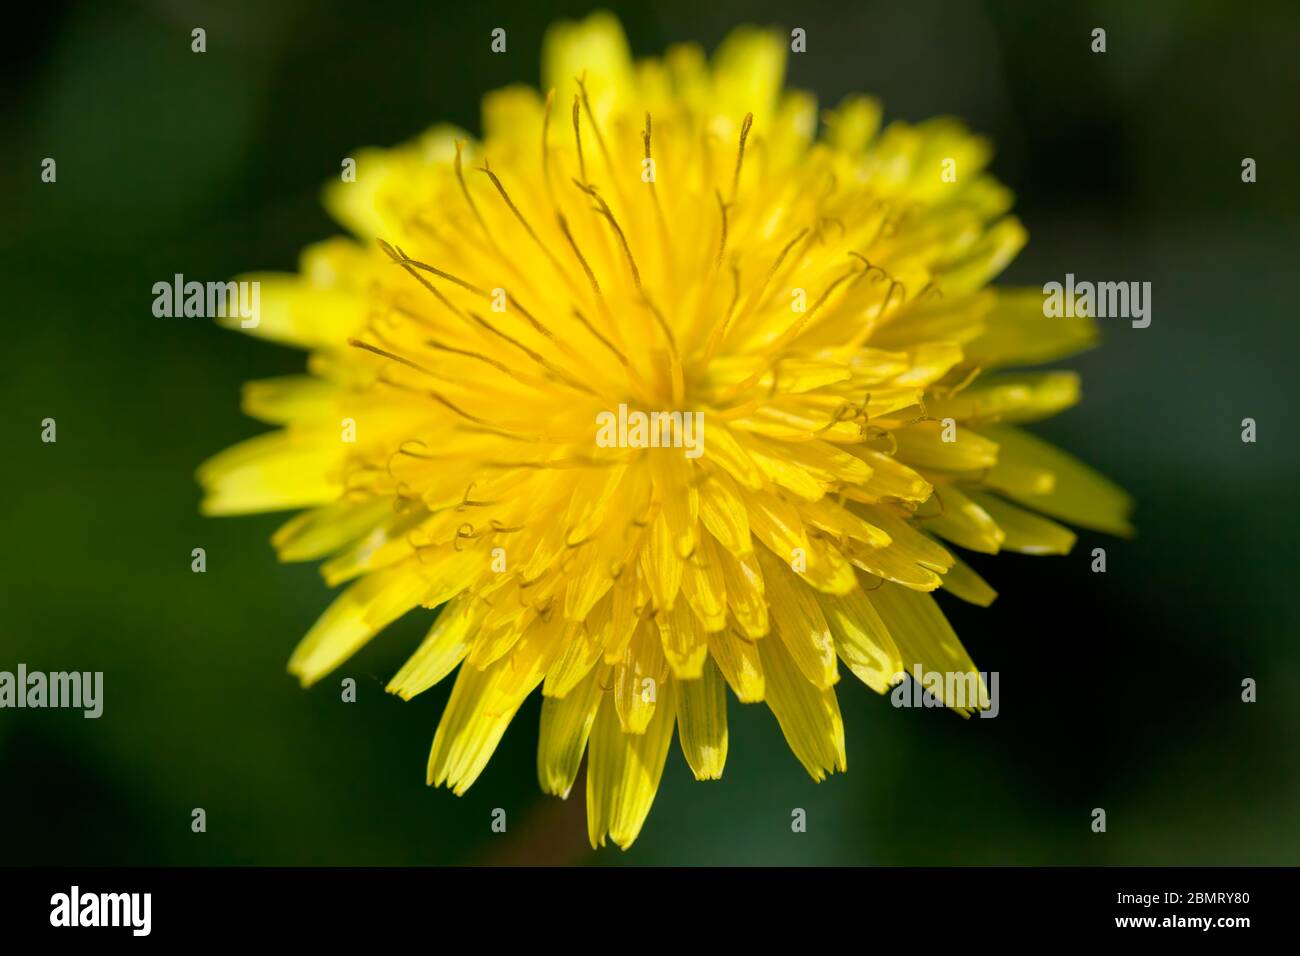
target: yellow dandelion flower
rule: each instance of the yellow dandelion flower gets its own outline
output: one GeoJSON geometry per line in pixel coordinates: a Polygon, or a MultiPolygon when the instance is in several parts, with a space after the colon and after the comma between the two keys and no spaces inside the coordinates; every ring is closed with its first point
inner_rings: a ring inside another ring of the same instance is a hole
{"type": "MultiPolygon", "coordinates": [[[[427,780],[462,793],[477,779],[522,702],[542,688],[538,775],[545,792],[567,796],[584,756],[591,844],[634,842],[654,799],[673,733],[697,779],[719,778],[728,752],[726,693],[770,707],[793,753],[816,781],[847,764],[835,687],[843,668],[881,694],[905,671],[978,674],[929,592],[942,588],[983,606],[995,593],[941,541],[982,552],[1066,553],[1075,536],[1056,521],[1126,533],[1129,500],[1103,477],[1019,427],[1075,403],[1079,381],[1069,372],[1015,372],[1091,345],[1096,331],[1088,318],[1044,318],[1040,294],[986,287],[1026,241],[1008,190],[983,171],[989,146],[949,118],[879,129],[880,106],[852,96],[820,121],[811,95],[783,89],[785,42],[778,34],[741,28],[709,60],[692,45],[634,64],[618,22],[603,14],[553,27],[544,43],[544,92],[517,85],[486,96],[481,142],[444,125],[399,148],[358,153],[355,179],[327,189],[327,207],[352,234],[306,249],[298,275],[260,275],[262,312],[249,333],[309,350],[309,375],[249,384],[244,410],[279,429],[218,454],[199,470],[208,514],[304,509],[273,536],[283,561],[322,560],[326,582],[346,587],[294,651],[288,668],[307,686],[329,673],[393,620],[417,607],[440,608],[429,633],[387,688],[408,699],[455,673],[455,683],[431,747],[427,780]]],[[[976,698],[944,701],[965,714],[985,702],[982,684],[976,698]]]]}

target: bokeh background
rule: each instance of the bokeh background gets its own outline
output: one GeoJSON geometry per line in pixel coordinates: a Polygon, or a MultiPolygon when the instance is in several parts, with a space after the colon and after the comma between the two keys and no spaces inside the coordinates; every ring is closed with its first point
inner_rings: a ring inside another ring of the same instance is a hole
{"type": "Polygon", "coordinates": [[[482,778],[464,799],[423,786],[425,755],[451,682],[406,704],[381,689],[429,624],[417,614],[393,626],[341,672],[359,680],[360,701],[342,704],[336,679],[305,693],[283,672],[288,653],[330,597],[313,566],[277,566],[267,538],[283,517],[201,519],[193,469],[208,455],[261,430],[237,411],[241,381],[300,371],[304,356],[193,320],[153,318],[151,284],[179,272],[206,281],[257,269],[292,270],[300,247],[338,231],[319,206],[319,188],[358,145],[399,143],[440,119],[477,131],[479,95],[509,82],[538,82],[540,36],[551,19],[588,12],[580,3],[154,2],[49,3],[10,12],[0,73],[0,256],[4,317],[0,386],[0,669],[104,670],[105,716],[94,722],[73,711],[0,711],[0,864],[397,864],[513,862],[603,864],[1300,864],[1300,655],[1297,651],[1297,226],[1300,210],[1300,18],[1293,4],[864,2],[614,4],[639,56],[681,40],[713,45],[740,22],[806,28],[809,52],[792,58],[787,78],[830,104],[858,89],[882,96],[890,120],[954,113],[996,141],[995,172],[1014,189],[1032,241],[1002,281],[1036,285],[1065,276],[1153,282],[1153,325],[1142,331],[1111,321],[1104,345],[1072,363],[1085,374],[1085,401],[1039,430],[1110,474],[1137,496],[1138,537],[1121,543],[1084,532],[1072,557],[972,560],[1003,595],[988,611],[943,601],[980,668],[1001,672],[1002,716],[965,722],[944,711],[899,711],[847,677],[841,695],[850,771],[815,786],[788,752],[767,709],[731,704],[731,757],[722,782],[696,785],[675,748],[644,835],[629,853],[587,848],[580,786],[567,802],[540,796],[534,776],[537,698],[526,705],[482,778]],[[489,31],[508,29],[508,55],[489,54],[489,31]],[[1089,551],[1108,548],[1108,573],[1090,573],[1089,551]],[[40,160],[57,158],[57,185],[40,183],[40,160]],[[191,548],[207,548],[207,574],[190,573],[191,548]],[[44,417],[58,419],[58,444],[38,440],[44,417]],[[1107,28],[1108,53],[1091,54],[1089,32],[1107,28]],[[791,808],[808,810],[808,833],[790,832],[791,808]],[[1241,183],[1241,158],[1258,160],[1258,183],[1241,183]],[[1090,832],[1091,808],[1107,809],[1108,833],[1090,832]],[[1242,444],[1240,421],[1258,420],[1259,442],[1242,444]],[[207,53],[189,52],[193,27],[207,29],[207,53]],[[494,807],[508,811],[508,834],[490,832],[494,807]],[[1258,680],[1259,702],[1241,703],[1243,678],[1258,680]],[[193,807],[207,810],[207,833],[190,832],[193,807]]]}

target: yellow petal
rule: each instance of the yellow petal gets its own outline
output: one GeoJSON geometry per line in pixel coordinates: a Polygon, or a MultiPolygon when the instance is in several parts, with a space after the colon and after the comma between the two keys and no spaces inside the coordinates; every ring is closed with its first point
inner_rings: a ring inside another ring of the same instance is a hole
{"type": "Polygon", "coordinates": [[[578,90],[577,79],[583,76],[591,108],[598,122],[604,120],[619,98],[627,94],[632,84],[632,63],[628,44],[619,21],[611,14],[600,10],[580,22],[560,21],[549,28],[542,43],[542,78],[544,90],[555,89],[557,107],[568,110],[578,90]]]}
{"type": "Polygon", "coordinates": [[[769,454],[778,455],[806,470],[818,480],[827,484],[839,482],[863,483],[870,479],[873,470],[865,461],[826,441],[784,442],[774,442],[755,439],[768,449],[769,454]]]}
{"type": "Polygon", "coordinates": [[[846,556],[851,563],[875,576],[923,591],[934,590],[941,585],[941,573],[950,565],[951,557],[945,550],[884,507],[856,505],[868,523],[879,526],[891,539],[890,546],[878,548],[847,547],[846,556]]]}
{"type": "Polygon", "coordinates": [[[562,642],[563,648],[556,662],[547,673],[543,687],[544,697],[561,698],[567,696],[593,669],[602,656],[605,634],[599,629],[607,626],[607,620],[603,623],[595,619],[584,622],[566,622],[562,642]]]}
{"type": "Polygon", "coordinates": [[[992,467],[997,461],[997,445],[964,425],[956,425],[952,441],[944,440],[945,427],[941,422],[925,421],[899,429],[892,433],[898,444],[898,456],[904,462],[915,467],[932,468],[948,471],[974,471],[992,467]]]}
{"type": "Polygon", "coordinates": [[[564,622],[559,614],[553,614],[548,621],[538,617],[511,654],[481,671],[467,664],[462,666],[432,743],[427,770],[427,780],[430,785],[446,785],[461,796],[473,783],[486,765],[521,703],[541,682],[546,671],[560,650],[559,638],[564,622]]]}
{"type": "Polygon", "coordinates": [[[708,431],[704,456],[710,463],[717,465],[733,478],[742,487],[752,491],[760,489],[763,485],[763,476],[759,468],[727,427],[712,427],[708,431]]]}
{"type": "Polygon", "coordinates": [[[781,641],[766,639],[758,643],[766,687],[766,701],[776,718],[791,749],[815,781],[822,781],[828,773],[846,770],[843,724],[833,688],[815,688],[802,674],[781,641]]]}
{"type": "Polygon", "coordinates": [[[863,591],[858,589],[843,596],[818,594],[817,599],[823,610],[829,627],[834,637],[835,649],[847,667],[862,681],[878,693],[885,693],[903,667],[902,657],[887,628],[863,591]]]}
{"type": "Polygon", "coordinates": [[[1133,504],[1129,495],[1111,481],[1065,452],[1020,429],[1003,426],[983,428],[990,439],[998,443],[1000,460],[1023,462],[1050,472],[1055,477],[1050,493],[1030,496],[1012,495],[1020,502],[1036,510],[1078,526],[1126,536],[1133,532],[1129,519],[1133,504]]]}
{"type": "Polygon", "coordinates": [[[979,289],[1003,270],[1023,247],[1028,239],[1026,230],[1015,216],[1007,216],[989,227],[966,257],[958,264],[945,269],[940,278],[942,288],[955,294],[979,289]]]}
{"type": "Polygon", "coordinates": [[[379,569],[390,566],[414,555],[415,550],[408,536],[421,520],[419,516],[403,516],[394,512],[366,534],[322,564],[320,570],[327,585],[333,587],[379,569]]]}
{"type": "Polygon", "coordinates": [[[725,683],[713,661],[706,661],[699,679],[676,682],[676,702],[679,740],[682,751],[697,780],[720,779],[724,768],[728,747],[725,683]]]}
{"type": "Polygon", "coordinates": [[[284,431],[255,436],[210,458],[198,469],[198,479],[206,492],[200,508],[205,515],[241,514],[319,506],[337,500],[343,490],[339,469],[345,454],[343,444],[299,439],[284,431]]]}
{"type": "Polygon", "coordinates": [[[349,657],[386,625],[417,605],[429,586],[410,563],[403,564],[368,575],[349,587],[333,601],[294,650],[288,665],[289,672],[298,678],[303,686],[310,686],[349,657]]]}
{"type": "Polygon", "coordinates": [[[609,695],[601,688],[609,676],[608,664],[593,669],[563,698],[547,697],[543,699],[540,724],[537,766],[541,789],[546,793],[567,797],[578,772],[600,701],[609,695]]]}
{"type": "Polygon", "coordinates": [[[713,58],[714,90],[710,105],[718,116],[731,119],[737,131],[746,113],[754,113],[754,120],[765,137],[767,124],[772,120],[783,83],[787,48],[782,37],[774,32],[747,27],[740,27],[731,32],[720,45],[713,58]]]}
{"type": "Polygon", "coordinates": [[[757,558],[754,554],[740,557],[719,553],[719,558],[723,568],[728,605],[731,612],[744,634],[751,639],[761,638],[769,632],[769,620],[764,581],[757,558]]]}
{"type": "Polygon", "coordinates": [[[569,621],[583,621],[614,584],[610,568],[619,561],[625,548],[623,528],[609,527],[600,534],[575,547],[575,556],[568,572],[568,581],[565,589],[563,615],[569,621]]]}
{"type": "Polygon", "coordinates": [[[336,176],[325,189],[323,199],[325,207],[336,220],[373,250],[376,238],[389,238],[402,235],[405,229],[403,218],[407,203],[419,201],[412,194],[414,184],[428,184],[434,167],[448,170],[455,154],[455,143],[468,137],[463,130],[439,123],[412,141],[392,149],[363,148],[352,151],[351,157],[357,161],[355,181],[346,182],[336,176]]]}
{"type": "Polygon", "coordinates": [[[671,740],[675,714],[673,685],[670,680],[663,686],[661,703],[642,734],[624,733],[609,695],[603,697],[590,737],[587,782],[588,834],[593,848],[603,846],[607,837],[626,850],[637,837],[654,800],[671,740]]]}
{"type": "Polygon", "coordinates": [[[647,543],[641,554],[640,564],[657,609],[671,609],[676,602],[684,571],[684,562],[677,549],[672,530],[663,510],[651,522],[647,543]]]}
{"type": "Polygon", "coordinates": [[[494,707],[493,687],[500,675],[502,663],[487,670],[480,670],[467,665],[460,668],[450,698],[439,723],[431,749],[427,767],[427,781],[429,785],[442,786],[445,782],[458,796],[463,794],[486,765],[518,708],[518,704],[504,709],[494,707]]]}
{"type": "Polygon", "coordinates": [[[884,531],[890,538],[889,550],[910,562],[939,573],[945,572],[953,560],[950,552],[893,511],[887,507],[853,505],[853,509],[861,514],[866,521],[884,531]]]}
{"type": "Polygon", "coordinates": [[[747,450],[749,456],[767,480],[780,487],[807,501],[815,501],[825,494],[825,485],[803,467],[785,454],[783,446],[788,443],[773,443],[766,447],[774,453],[770,454],[754,441],[750,441],[747,450]]]}
{"type": "Polygon", "coordinates": [[[986,487],[1015,498],[1027,497],[1031,499],[1049,494],[1054,490],[1055,476],[1049,469],[1020,460],[1016,460],[1013,456],[999,454],[999,459],[996,465],[984,472],[979,482],[986,487]]]}
{"type": "Polygon", "coordinates": [[[927,412],[936,419],[952,418],[956,420],[975,423],[982,421],[1029,422],[1052,416],[1078,402],[1080,389],[1078,373],[1061,371],[995,375],[982,378],[970,387],[950,397],[927,402],[927,412]]]}
{"type": "Polygon", "coordinates": [[[293,375],[244,383],[241,398],[241,410],[249,416],[270,424],[283,425],[296,420],[311,420],[334,416],[343,393],[336,384],[311,376],[293,375]]]}
{"type": "Polygon", "coordinates": [[[523,635],[509,654],[494,666],[501,672],[494,689],[498,696],[520,701],[540,683],[547,672],[552,669],[568,644],[569,629],[572,625],[556,613],[538,615],[525,630],[523,635]]]}
{"type": "Polygon", "coordinates": [[[933,517],[926,517],[922,523],[925,529],[963,547],[983,553],[995,554],[1000,550],[1006,535],[989,514],[954,485],[942,485],[935,488],[935,499],[941,511],[933,517]]]}
{"type": "Polygon", "coordinates": [[[932,492],[932,486],[921,474],[890,456],[869,448],[857,447],[849,449],[873,468],[872,476],[857,489],[849,488],[845,492],[862,492],[851,496],[857,500],[878,500],[886,498],[893,498],[916,503],[924,502],[932,492]]]}
{"type": "Polygon", "coordinates": [[[473,633],[467,665],[479,669],[484,669],[507,655],[537,618],[537,611],[531,607],[521,608],[520,613],[493,617],[502,608],[500,604],[488,611],[480,625],[473,633]]]}
{"type": "Polygon", "coordinates": [[[771,616],[776,632],[804,677],[818,688],[831,687],[838,678],[835,649],[830,632],[813,590],[798,579],[794,571],[762,548],[759,553],[768,595],[771,616]]]}
{"type": "Polygon", "coordinates": [[[730,630],[708,634],[708,640],[711,657],[739,700],[744,703],[760,702],[763,698],[765,690],[761,661],[756,642],[730,630]]]}
{"type": "Polygon", "coordinates": [[[609,636],[606,643],[605,658],[606,663],[615,664],[621,660],[641,618],[644,606],[639,600],[639,589],[644,588],[637,577],[638,569],[634,567],[628,569],[624,576],[616,583],[611,593],[611,622],[609,636]]]}
{"type": "Polygon", "coordinates": [[[853,372],[841,362],[794,357],[784,361],[758,384],[765,385],[770,381],[775,389],[787,393],[802,393],[850,379],[853,372]]]}
{"type": "Polygon", "coordinates": [[[923,387],[936,382],[963,359],[962,349],[953,342],[932,342],[915,346],[909,349],[909,368],[893,380],[895,385],[911,387],[923,387]]]}
{"type": "Polygon", "coordinates": [[[755,536],[782,560],[793,560],[797,548],[806,554],[808,547],[806,532],[798,511],[793,505],[774,494],[760,492],[748,495],[750,525],[755,536]]]}
{"type": "Polygon", "coordinates": [[[776,116],[770,126],[771,130],[766,144],[774,162],[778,167],[791,165],[801,159],[817,132],[817,100],[805,91],[787,90],[781,97],[776,116]]]}
{"type": "Polygon", "coordinates": [[[258,312],[255,325],[246,325],[251,319],[244,319],[237,313],[217,320],[219,324],[245,332],[253,336],[303,348],[345,348],[348,337],[360,332],[365,326],[368,306],[365,298],[360,294],[335,288],[316,286],[293,275],[264,273],[241,276],[239,280],[259,283],[258,312]]]}
{"type": "Polygon", "coordinates": [[[993,495],[971,491],[970,496],[974,502],[992,517],[1004,534],[1003,549],[1028,554],[1068,554],[1077,538],[1071,530],[1009,503],[993,495]]]}
{"type": "Polygon", "coordinates": [[[1038,289],[999,289],[995,305],[985,318],[985,332],[965,347],[966,361],[972,365],[987,369],[1011,365],[1030,365],[1048,362],[1079,352],[1093,345],[1097,340],[1097,328],[1093,319],[1085,317],[1053,317],[1044,314],[1045,295],[1038,289]]]}
{"type": "Polygon", "coordinates": [[[456,668],[469,652],[473,633],[482,617],[482,604],[467,596],[448,603],[440,612],[428,635],[386,687],[387,691],[408,700],[439,682],[456,668]]]}
{"type": "Polygon", "coordinates": [[[392,502],[384,498],[365,498],[358,500],[345,497],[338,501],[325,506],[301,513],[279,528],[272,537],[272,543],[280,560],[288,562],[307,561],[320,559],[351,543],[373,529],[394,510],[392,502]]]}
{"type": "Polygon", "coordinates": [[[725,629],[727,621],[727,606],[723,565],[724,557],[720,547],[712,536],[706,535],[701,540],[699,549],[691,558],[687,559],[683,578],[682,591],[706,631],[717,631],[725,629]]]}
{"type": "Polygon", "coordinates": [[[731,477],[720,470],[716,470],[701,483],[699,490],[700,519],[710,534],[730,552],[737,555],[748,554],[753,550],[747,512],[743,501],[731,477]]]}
{"type": "Polygon", "coordinates": [[[819,537],[811,537],[808,555],[807,567],[800,577],[816,591],[834,594],[843,594],[852,590],[857,586],[856,577],[853,566],[846,557],[843,550],[835,543],[819,537]]]}
{"type": "Polygon", "coordinates": [[[845,98],[836,109],[827,115],[827,134],[829,141],[839,149],[851,153],[858,153],[865,149],[878,132],[883,108],[878,100],[860,95],[853,95],[845,98]]]}
{"type": "Polygon", "coordinates": [[[981,607],[988,607],[996,599],[997,593],[988,583],[966,564],[955,557],[953,565],[944,575],[943,587],[958,598],[981,607]]]}
{"type": "Polygon", "coordinates": [[[593,481],[584,484],[583,493],[574,495],[568,504],[563,523],[570,541],[582,541],[591,537],[610,515],[611,510],[621,502],[623,494],[630,490],[635,483],[635,479],[628,479],[628,469],[624,464],[601,469],[593,481]]]}
{"type": "Polygon", "coordinates": [[[534,147],[540,143],[543,118],[543,99],[536,89],[522,84],[515,84],[485,94],[482,103],[482,123],[485,141],[496,143],[508,143],[515,146],[534,147]]]}
{"type": "MultiPolygon", "coordinates": [[[[909,673],[919,666],[923,672],[949,675],[975,681],[979,690],[978,701],[987,701],[987,690],[973,663],[932,596],[885,582],[877,589],[868,593],[868,599],[879,614],[900,652],[909,673]]],[[[969,714],[970,706],[953,708],[964,716],[969,714]]],[[[944,693],[941,687],[935,694],[943,701],[944,693]]],[[[944,701],[951,708],[955,701],[944,701]]]]}
{"type": "Polygon", "coordinates": [[[676,677],[685,680],[698,679],[708,654],[705,630],[686,601],[677,603],[672,610],[659,612],[655,617],[663,644],[665,656],[676,677]]]}
{"type": "Polygon", "coordinates": [[[697,540],[697,528],[699,508],[698,491],[693,476],[693,467],[689,461],[674,454],[661,453],[650,456],[656,496],[662,504],[662,514],[667,526],[667,531],[677,555],[684,558],[695,550],[697,540]]]}
{"type": "Polygon", "coordinates": [[[655,625],[643,617],[629,644],[623,659],[615,668],[613,695],[617,715],[624,731],[635,734],[644,733],[657,707],[662,684],[666,682],[668,670],[663,653],[662,641],[655,625]]]}

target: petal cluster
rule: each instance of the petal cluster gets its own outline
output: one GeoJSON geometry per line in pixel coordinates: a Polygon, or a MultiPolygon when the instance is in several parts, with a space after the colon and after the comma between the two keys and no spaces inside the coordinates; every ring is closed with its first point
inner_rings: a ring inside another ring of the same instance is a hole
{"type": "Polygon", "coordinates": [[[485,97],[482,140],[440,125],[406,146],[358,153],[356,180],[329,187],[327,206],[351,235],[308,248],[296,275],[261,275],[262,314],[252,333],[309,350],[308,375],[248,384],[244,410],[278,429],[221,453],[200,469],[210,514],[303,509],[273,537],[282,560],[319,561],[328,584],[346,586],[293,653],[289,669],[307,685],[329,673],[393,620],[419,607],[440,609],[427,636],[388,686],[406,699],[456,675],[428,760],[428,781],[462,792],[477,779],[521,704],[542,690],[538,774],[544,791],[567,796],[585,757],[591,843],[630,845],[646,820],[674,733],[697,779],[720,777],[727,754],[727,695],[770,707],[793,753],[815,780],[846,766],[836,686],[844,669],[881,694],[911,669],[972,676],[979,696],[945,702],[964,713],[981,706],[978,672],[929,593],[939,588],[982,605],[995,594],[950,548],[1060,554],[1074,543],[1067,523],[1125,534],[1129,499],[1100,475],[1020,428],[1076,402],[1079,382],[1071,372],[1019,371],[1088,347],[1096,335],[1089,319],[1044,318],[1040,295],[987,287],[1026,240],[1006,189],[984,172],[989,147],[951,119],[881,128],[878,104],[856,96],[820,117],[811,96],[783,88],[785,40],[772,32],[737,30],[710,59],[692,46],[634,64],[617,22],[602,14],[551,29],[544,51],[544,93],[521,85],[485,97]],[[653,439],[598,441],[598,423],[618,410],[660,414],[653,439]],[[701,421],[694,452],[669,434],[683,422],[701,421]]]}

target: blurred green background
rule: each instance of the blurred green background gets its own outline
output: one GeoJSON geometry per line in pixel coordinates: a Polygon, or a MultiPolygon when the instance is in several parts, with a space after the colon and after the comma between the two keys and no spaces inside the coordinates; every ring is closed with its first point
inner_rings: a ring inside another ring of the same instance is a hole
{"type": "Polygon", "coordinates": [[[0,669],[104,670],[105,716],[87,721],[76,711],[0,711],[0,864],[397,864],[501,862],[695,864],[1300,864],[1300,655],[1297,651],[1297,314],[1300,17],[1293,4],[971,3],[615,3],[638,56],[686,39],[711,47],[742,21],[807,29],[808,53],[792,58],[787,78],[830,104],[858,89],[882,96],[890,119],[953,113],[996,141],[995,172],[1014,189],[1032,241],[1002,281],[1036,285],[1065,276],[1153,282],[1153,325],[1142,331],[1112,321],[1103,347],[1072,363],[1084,373],[1085,402],[1039,430],[1122,482],[1137,497],[1139,537],[1124,543],[1084,533],[1072,557],[972,561],[1003,595],[990,610],[943,603],[981,668],[1001,672],[1002,716],[964,722],[943,711],[899,711],[847,677],[839,694],[848,734],[849,773],[813,785],[788,751],[768,710],[731,703],[731,751],[725,780],[696,785],[675,747],[645,833],[629,853],[587,848],[580,790],[566,802],[540,796],[534,775],[537,698],[523,709],[484,775],[464,799],[423,786],[425,755],[451,682],[407,704],[381,690],[428,625],[427,612],[395,624],[341,672],[358,680],[360,701],[342,704],[335,678],[305,693],[283,672],[288,653],[330,597],[313,566],[277,566],[267,538],[283,517],[200,519],[193,469],[206,456],[262,429],[237,411],[240,382],[301,370],[303,355],[190,320],[153,317],[151,284],[179,272],[207,281],[255,269],[294,269],[300,247],[338,231],[319,207],[319,187],[359,145],[399,143],[440,119],[477,131],[479,95],[509,82],[538,82],[540,35],[554,17],[588,12],[575,3],[154,2],[46,4],[7,23],[0,126],[5,329],[0,397],[3,459],[0,669]],[[508,55],[489,54],[489,32],[508,29],[508,55]],[[1090,573],[1089,551],[1108,548],[1108,574],[1090,573]],[[1107,28],[1108,53],[1089,53],[1089,32],[1107,28]],[[40,443],[42,418],[58,419],[58,444],[40,443]],[[1258,420],[1258,444],[1240,442],[1241,418],[1258,420]],[[40,161],[57,158],[58,184],[40,183],[40,161]],[[1258,680],[1259,703],[1240,702],[1242,678],[1258,680]],[[1108,833],[1090,832],[1091,808],[1107,809],[1108,833]],[[190,53],[190,30],[207,29],[207,53],[190,53]],[[793,807],[808,810],[808,833],[790,832],[793,807]],[[207,574],[190,573],[193,547],[207,549],[207,574]],[[508,811],[508,834],[490,832],[494,807],[508,811]],[[207,833],[190,832],[191,808],[207,810],[207,833]],[[1258,160],[1258,183],[1240,182],[1245,156],[1258,160]]]}

